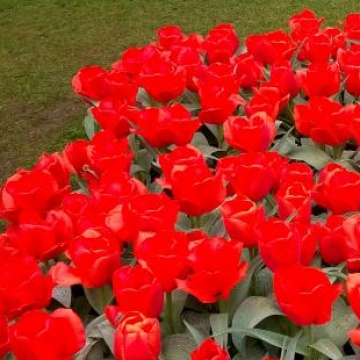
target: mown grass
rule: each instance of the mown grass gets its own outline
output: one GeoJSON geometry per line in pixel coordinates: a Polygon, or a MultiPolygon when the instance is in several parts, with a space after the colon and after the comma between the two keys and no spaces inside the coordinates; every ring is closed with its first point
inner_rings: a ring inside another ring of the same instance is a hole
{"type": "Polygon", "coordinates": [[[6,178],[16,167],[32,165],[41,152],[59,150],[69,140],[83,136],[82,119],[85,114],[85,106],[73,96],[70,84],[72,76],[82,66],[96,63],[107,66],[116,59],[122,50],[129,46],[144,44],[155,38],[156,28],[171,23],[180,25],[186,32],[195,32],[205,33],[210,28],[220,22],[233,22],[240,36],[267,31],[281,27],[286,28],[287,17],[308,6],[327,19],[327,24],[336,25],[348,12],[360,12],[360,3],[356,0],[224,0],[16,0],[0,0],[0,180],[6,178]]]}

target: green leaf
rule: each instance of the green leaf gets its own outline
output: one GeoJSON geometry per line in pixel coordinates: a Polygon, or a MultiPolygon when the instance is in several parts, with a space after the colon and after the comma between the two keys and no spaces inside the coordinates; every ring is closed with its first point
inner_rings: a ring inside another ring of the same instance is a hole
{"type": "Polygon", "coordinates": [[[63,287],[58,286],[54,288],[52,292],[52,298],[59,302],[59,303],[65,307],[70,308],[71,304],[72,293],[71,292],[71,287],[69,287],[69,286],[63,287]]]}
{"type": "Polygon", "coordinates": [[[324,325],[320,326],[316,326],[314,329],[314,336],[316,340],[324,338],[328,339],[337,346],[341,347],[348,341],[348,337],[347,332],[350,330],[355,328],[359,324],[358,320],[352,311],[350,307],[346,305],[345,301],[341,298],[339,298],[334,305],[332,309],[332,317],[330,322],[324,325]]]}
{"type": "Polygon", "coordinates": [[[207,335],[203,333],[194,326],[190,324],[185,320],[183,320],[184,323],[188,331],[195,341],[197,345],[199,345],[206,339],[207,335]]]}
{"type": "Polygon", "coordinates": [[[101,332],[100,331],[98,327],[99,324],[104,322],[107,321],[105,314],[97,317],[89,323],[86,327],[86,333],[87,337],[94,338],[102,338],[101,332]]]}
{"type": "Polygon", "coordinates": [[[95,121],[94,117],[90,115],[86,115],[84,119],[84,124],[85,130],[87,137],[91,140],[94,135],[96,131],[95,125],[95,121]]]}
{"type": "Polygon", "coordinates": [[[113,326],[108,322],[110,321],[105,320],[105,321],[99,324],[98,325],[99,330],[105,342],[108,346],[111,352],[114,353],[114,336],[115,330],[113,326]]]}
{"type": "Polygon", "coordinates": [[[259,269],[263,264],[262,259],[258,255],[250,264],[247,274],[246,278],[239,282],[232,290],[228,301],[229,305],[229,315],[230,319],[232,319],[239,306],[244,300],[248,295],[250,289],[251,281],[254,273],[259,270],[259,269]]]}
{"type": "Polygon", "coordinates": [[[315,147],[302,145],[303,146],[295,146],[287,151],[280,153],[283,155],[295,160],[303,161],[312,166],[318,170],[323,169],[324,165],[331,161],[332,159],[327,153],[315,147]]]}
{"type": "Polygon", "coordinates": [[[87,299],[93,308],[99,315],[103,314],[105,306],[106,307],[113,300],[114,296],[114,295],[110,286],[106,284],[106,286],[99,288],[85,288],[84,286],[84,291],[87,299]]]}
{"type": "Polygon", "coordinates": [[[99,341],[92,347],[86,359],[87,360],[95,360],[104,359],[104,352],[106,352],[106,345],[102,342],[99,341]]]}
{"type": "Polygon", "coordinates": [[[297,345],[300,338],[303,332],[301,331],[299,331],[296,336],[289,341],[288,344],[284,358],[284,360],[294,360],[295,358],[297,345]]]}
{"type": "Polygon", "coordinates": [[[180,316],[185,306],[188,296],[188,294],[178,289],[173,291],[172,296],[172,304],[174,323],[175,328],[175,332],[181,332],[183,329],[182,321],[180,316]]]}
{"type": "MultiPolygon", "coordinates": [[[[285,335],[266,330],[258,329],[251,329],[237,328],[233,327],[223,332],[225,332],[233,334],[233,339],[235,334],[239,334],[243,337],[247,336],[255,338],[265,342],[268,344],[281,348],[283,347],[285,343],[289,343],[289,337],[285,335]]],[[[308,354],[308,349],[303,344],[299,343],[296,349],[296,353],[307,356],[308,354]]],[[[222,335],[219,333],[212,336],[217,336],[222,335]]],[[[289,348],[286,345],[285,348],[289,348]]]]}
{"type": "MultiPolygon", "coordinates": [[[[271,299],[263,297],[255,296],[250,296],[244,300],[238,308],[234,316],[232,323],[232,328],[236,328],[251,329],[257,325],[263,320],[269,317],[274,315],[283,316],[282,312],[278,308],[275,302],[271,299]]],[[[233,342],[235,346],[240,352],[244,352],[244,345],[245,335],[241,333],[236,333],[232,335],[233,342]]]]}
{"type": "Polygon", "coordinates": [[[255,291],[256,295],[261,296],[267,296],[273,292],[273,273],[267,268],[265,268],[260,270],[256,275],[255,273],[255,291]]]}
{"type": "Polygon", "coordinates": [[[87,337],[85,346],[74,356],[74,360],[86,360],[86,359],[92,348],[99,340],[97,339],[88,339],[87,337]]]}
{"type": "Polygon", "coordinates": [[[337,360],[343,357],[343,355],[340,349],[329,339],[325,338],[326,339],[319,339],[315,344],[309,345],[309,346],[313,348],[319,352],[325,355],[329,358],[333,360],[337,360]]]}
{"type": "Polygon", "coordinates": [[[142,150],[138,150],[135,155],[136,159],[135,158],[135,163],[142,168],[145,172],[149,172],[151,168],[151,165],[153,158],[152,154],[149,153],[147,149],[140,149],[142,150]]]}
{"type": "Polygon", "coordinates": [[[185,231],[190,229],[191,227],[191,225],[188,216],[184,213],[180,212],[178,216],[177,222],[176,222],[175,226],[177,229],[178,230],[185,231]]]}
{"type": "Polygon", "coordinates": [[[182,360],[190,358],[190,354],[197,346],[197,345],[193,338],[188,334],[176,334],[166,337],[162,342],[162,353],[163,357],[167,360],[182,360]]]}
{"type": "MultiPolygon", "coordinates": [[[[213,333],[219,333],[227,329],[229,321],[229,317],[228,313],[221,313],[219,314],[211,314],[210,317],[210,322],[211,328],[213,333]]],[[[227,346],[228,338],[227,334],[224,334],[217,336],[214,338],[216,342],[220,344],[223,348],[227,346]]]]}

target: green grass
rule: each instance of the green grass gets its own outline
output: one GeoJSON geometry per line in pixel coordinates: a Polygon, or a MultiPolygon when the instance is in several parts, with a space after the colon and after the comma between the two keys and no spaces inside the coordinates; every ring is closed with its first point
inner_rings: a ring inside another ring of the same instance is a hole
{"type": "Polygon", "coordinates": [[[43,151],[59,150],[68,141],[83,135],[82,120],[85,114],[85,106],[73,95],[70,83],[72,77],[80,67],[91,64],[110,65],[127,46],[145,44],[155,38],[156,29],[167,24],[178,24],[187,32],[199,32],[204,34],[210,28],[220,22],[233,22],[240,36],[267,31],[281,27],[286,28],[287,17],[303,8],[309,7],[316,11],[318,15],[326,17],[328,24],[334,25],[349,12],[360,12],[360,3],[356,0],[250,0],[111,0],[0,0],[0,180],[9,175],[16,167],[30,166],[43,151]]]}

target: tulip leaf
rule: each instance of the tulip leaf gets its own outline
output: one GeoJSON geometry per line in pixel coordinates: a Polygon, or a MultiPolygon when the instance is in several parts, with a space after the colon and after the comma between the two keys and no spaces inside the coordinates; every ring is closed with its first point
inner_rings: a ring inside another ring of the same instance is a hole
{"type": "Polygon", "coordinates": [[[262,260],[258,255],[250,264],[246,277],[235,286],[232,290],[228,301],[229,305],[229,316],[231,320],[239,306],[244,300],[248,295],[250,289],[251,281],[254,273],[263,265],[262,260]]]}
{"type": "Polygon", "coordinates": [[[300,330],[294,338],[291,338],[287,345],[287,349],[283,349],[285,354],[283,360],[294,360],[295,358],[297,345],[299,340],[303,333],[301,330],[300,330]]]}
{"type": "MultiPolygon", "coordinates": [[[[250,296],[243,301],[238,308],[233,318],[232,325],[233,328],[237,328],[252,329],[257,325],[263,320],[271,316],[278,315],[283,315],[273,300],[268,298],[257,296],[250,296]]],[[[246,335],[241,333],[236,333],[232,335],[233,342],[236,347],[240,352],[244,351],[245,342],[244,341],[246,335]]]]}
{"type": "Polygon", "coordinates": [[[352,329],[353,329],[358,325],[358,321],[356,317],[353,313],[350,307],[346,305],[343,299],[339,298],[333,306],[332,311],[332,317],[330,322],[324,325],[320,326],[316,326],[314,329],[314,336],[316,340],[325,338],[330,340],[334,344],[339,347],[341,347],[348,341],[348,337],[347,332],[352,329]]]}
{"type": "Polygon", "coordinates": [[[103,314],[104,310],[104,309],[113,299],[114,295],[110,286],[106,285],[106,286],[99,288],[85,288],[84,286],[84,291],[87,299],[93,308],[99,315],[103,314]]]}
{"type": "Polygon", "coordinates": [[[302,145],[304,146],[295,146],[286,150],[288,151],[281,152],[281,155],[288,157],[295,160],[303,161],[312,166],[318,170],[323,169],[324,165],[331,161],[332,159],[327,153],[313,146],[308,146],[302,145]]]}
{"type": "Polygon", "coordinates": [[[313,348],[319,352],[325,355],[332,360],[337,360],[343,357],[343,355],[341,351],[330,339],[326,338],[327,339],[319,339],[315,344],[309,345],[309,346],[313,348]]]}
{"type": "Polygon", "coordinates": [[[267,296],[273,292],[273,273],[267,268],[262,268],[255,276],[255,289],[256,295],[261,296],[267,296]]]}
{"type": "Polygon", "coordinates": [[[86,359],[87,360],[95,360],[104,359],[104,353],[106,350],[106,344],[103,342],[99,341],[92,347],[86,359]]]}
{"type": "MultiPolygon", "coordinates": [[[[229,318],[229,317],[228,313],[220,313],[218,314],[211,314],[210,317],[210,326],[211,324],[212,333],[220,333],[228,328],[229,318]]],[[[221,345],[222,347],[226,347],[228,342],[228,338],[227,334],[223,334],[218,336],[214,337],[215,341],[221,345]]]]}
{"type": "MultiPolygon", "coordinates": [[[[288,336],[278,333],[266,330],[260,329],[251,329],[231,327],[231,328],[227,330],[222,332],[231,333],[233,339],[235,334],[242,335],[242,337],[248,336],[255,338],[265,342],[266,343],[279,348],[284,348],[282,347],[288,348],[289,341],[291,341],[288,336]]],[[[296,349],[296,353],[303,355],[308,356],[308,350],[306,346],[298,342],[296,349]]],[[[218,336],[221,334],[219,333],[212,335],[214,336],[218,336]]]]}
{"type": "Polygon", "coordinates": [[[84,124],[85,132],[88,138],[91,140],[94,135],[96,131],[95,121],[94,117],[90,115],[86,115],[84,119],[84,124]]]}
{"type": "Polygon", "coordinates": [[[59,302],[59,303],[65,307],[70,308],[71,304],[72,295],[71,291],[71,287],[67,286],[58,286],[54,288],[52,292],[52,298],[59,302]]]}
{"type": "Polygon", "coordinates": [[[197,345],[199,345],[206,339],[207,335],[206,335],[199,330],[194,326],[190,324],[185,320],[183,320],[184,323],[188,331],[194,339],[195,340],[197,345]]]}
{"type": "Polygon", "coordinates": [[[179,332],[182,331],[183,327],[180,315],[184,308],[188,297],[188,294],[178,289],[173,291],[172,296],[172,304],[173,316],[174,320],[175,332],[179,332]]]}
{"type": "Polygon", "coordinates": [[[88,338],[87,337],[85,346],[74,356],[74,360],[86,360],[86,359],[92,348],[99,340],[97,339],[90,339],[88,338]]]}
{"type": "Polygon", "coordinates": [[[98,325],[108,320],[106,318],[105,314],[97,317],[89,323],[86,327],[86,333],[87,337],[94,338],[101,338],[102,336],[100,331],[98,327],[98,325]]]}
{"type": "Polygon", "coordinates": [[[175,334],[167,337],[162,341],[162,355],[165,360],[182,360],[190,358],[190,353],[198,346],[190,334],[175,334]]]}
{"type": "Polygon", "coordinates": [[[102,336],[102,337],[112,353],[114,353],[114,336],[115,330],[113,326],[106,320],[105,321],[99,324],[98,323],[98,327],[102,336]]]}

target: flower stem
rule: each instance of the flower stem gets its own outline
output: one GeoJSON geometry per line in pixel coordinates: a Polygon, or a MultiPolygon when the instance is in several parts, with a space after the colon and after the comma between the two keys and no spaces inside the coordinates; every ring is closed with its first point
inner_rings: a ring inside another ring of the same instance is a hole
{"type": "Polygon", "coordinates": [[[226,301],[221,298],[219,298],[218,303],[218,308],[220,313],[228,313],[229,311],[229,301],[226,301]]]}
{"type": "Polygon", "coordinates": [[[217,134],[218,148],[222,149],[223,147],[224,138],[223,129],[223,124],[218,124],[217,127],[217,134]]]}
{"type": "Polygon", "coordinates": [[[172,293],[173,292],[168,292],[167,294],[166,292],[166,297],[165,301],[166,303],[165,314],[165,318],[171,334],[174,334],[175,330],[174,325],[173,312],[172,293]]]}
{"type": "Polygon", "coordinates": [[[190,216],[190,221],[191,227],[192,229],[196,229],[201,227],[201,220],[200,216],[190,216]]]}
{"type": "Polygon", "coordinates": [[[337,145],[332,147],[333,151],[333,158],[336,159],[340,159],[345,147],[344,146],[343,144],[339,144],[341,145],[337,145]]]}

